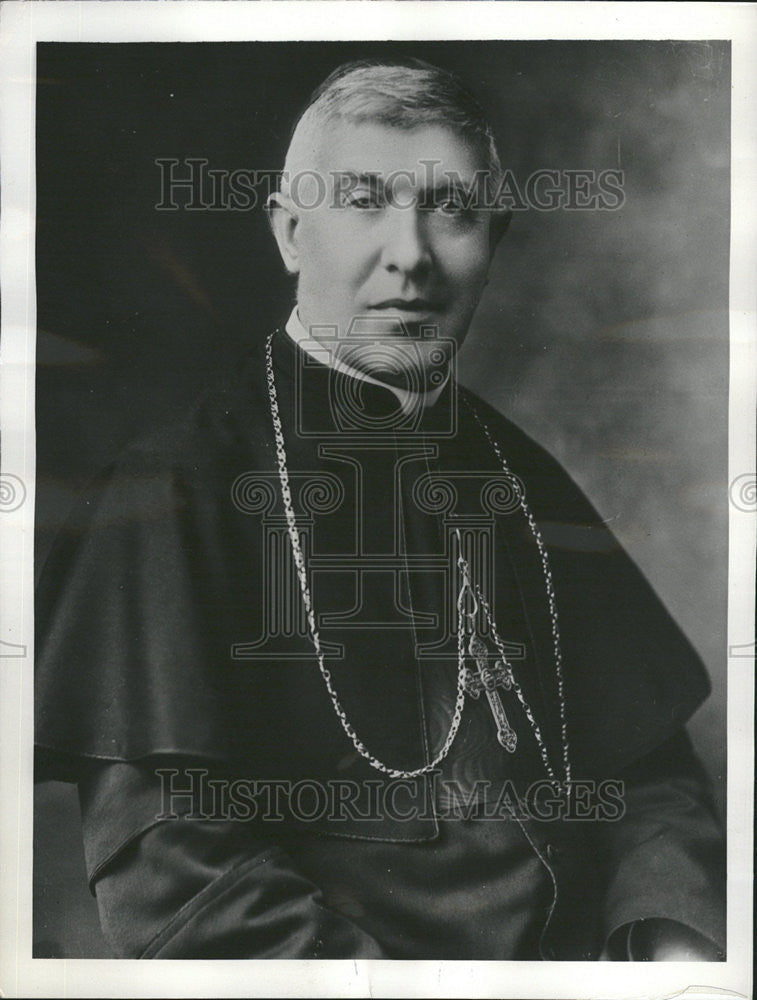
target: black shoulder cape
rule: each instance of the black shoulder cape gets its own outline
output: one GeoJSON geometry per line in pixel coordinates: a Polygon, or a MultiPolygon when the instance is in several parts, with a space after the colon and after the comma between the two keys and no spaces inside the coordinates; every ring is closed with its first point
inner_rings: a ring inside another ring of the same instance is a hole
{"type": "MultiPolygon", "coordinates": [[[[241,774],[323,777],[344,774],[381,777],[356,756],[333,711],[307,637],[283,634],[277,653],[265,656],[265,553],[261,551],[260,516],[283,517],[261,343],[235,384],[206,396],[176,425],[128,449],[82,498],[44,566],[36,602],[36,735],[38,779],[78,780],[92,760],[131,761],[168,756],[213,761],[241,774]]],[[[488,426],[514,474],[525,484],[527,499],[547,547],[559,612],[570,750],[575,776],[612,776],[659,745],[685,722],[709,693],[708,679],[699,658],[635,565],[561,466],[517,427],[465,389],[453,385],[434,409],[443,426],[446,406],[455,408],[455,433],[439,441],[440,463],[452,469],[499,469],[473,408],[488,426]]],[[[339,688],[358,732],[379,757],[416,768],[429,757],[424,735],[419,729],[415,673],[406,666],[382,662],[378,684],[374,664],[342,672],[339,688]]],[[[525,521],[510,518],[511,552],[522,552],[521,588],[543,634],[535,674],[522,680],[543,716],[543,729],[559,761],[556,691],[543,582],[537,551],[525,521]]],[[[318,433],[294,434],[291,425],[300,387],[293,371],[302,354],[281,334],[275,338],[276,375],[291,470],[323,473],[328,462],[318,433]]],[[[308,376],[307,399],[317,398],[329,368],[308,376]]],[[[386,498],[371,497],[375,516],[380,517],[386,498]]],[[[334,517],[349,516],[349,496],[334,517]]],[[[327,468],[321,490],[333,487],[327,468]]],[[[313,412],[326,413],[323,394],[313,412]]],[[[310,509],[319,510],[317,488],[310,509]]]]}

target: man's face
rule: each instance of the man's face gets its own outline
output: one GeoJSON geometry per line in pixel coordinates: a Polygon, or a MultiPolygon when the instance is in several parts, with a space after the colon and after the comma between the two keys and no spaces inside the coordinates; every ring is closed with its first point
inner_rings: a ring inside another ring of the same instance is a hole
{"type": "MultiPolygon", "coordinates": [[[[378,124],[333,123],[321,135],[310,169],[319,175],[318,183],[306,174],[290,192],[296,221],[288,227],[292,254],[283,253],[289,268],[298,274],[298,300],[300,319],[307,329],[316,326],[336,327],[340,338],[345,337],[356,317],[362,320],[362,333],[374,330],[382,340],[420,336],[421,327],[434,327],[435,337],[453,341],[452,352],[462,344],[484,286],[491,256],[490,217],[486,210],[464,207],[456,181],[472,186],[481,159],[466,140],[447,128],[435,125],[406,131],[378,124]]],[[[428,368],[435,344],[426,339],[417,341],[423,367],[428,368]]]]}

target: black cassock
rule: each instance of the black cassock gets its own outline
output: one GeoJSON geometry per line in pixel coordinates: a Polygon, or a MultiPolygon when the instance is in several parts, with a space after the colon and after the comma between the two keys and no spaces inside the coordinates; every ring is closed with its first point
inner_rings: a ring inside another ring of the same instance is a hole
{"type": "Polygon", "coordinates": [[[661,916],[684,924],[725,948],[721,831],[683,727],[709,690],[700,660],[640,573],[558,463],[510,422],[462,387],[449,382],[433,406],[400,412],[394,394],[315,363],[282,332],[273,337],[273,358],[292,497],[324,659],[347,720],[369,753],[397,771],[416,770],[438,756],[455,713],[460,621],[480,632],[493,666],[500,656],[492,628],[467,598],[459,615],[459,545],[487,602],[516,683],[495,688],[517,742],[514,753],[500,746],[487,692],[465,696],[460,728],[448,754],[431,773],[402,779],[377,771],[359,754],[337,716],[314,654],[282,504],[262,342],[234,384],[208,394],[174,426],[130,448],[82,499],[44,567],[37,599],[36,710],[37,778],[79,781],[88,872],[105,931],[117,954],[133,957],[362,957],[480,959],[595,959],[613,933],[637,920],[661,916]],[[564,685],[557,680],[554,624],[537,534],[546,548],[555,593],[564,685]],[[566,757],[574,783],[570,810],[549,784],[565,778],[566,757]]]}

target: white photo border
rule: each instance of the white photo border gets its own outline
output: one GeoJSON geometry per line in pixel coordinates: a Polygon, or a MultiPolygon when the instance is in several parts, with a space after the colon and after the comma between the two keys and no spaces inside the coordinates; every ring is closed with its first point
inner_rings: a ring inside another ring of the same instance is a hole
{"type": "Polygon", "coordinates": [[[697,996],[751,996],[752,911],[754,631],[756,320],[757,231],[754,192],[757,179],[757,7],[735,3],[560,3],[462,2],[311,0],[215,0],[44,2],[7,1],[0,6],[0,170],[3,183],[0,222],[0,282],[2,293],[0,408],[3,490],[16,488],[19,505],[6,504],[0,523],[3,559],[0,574],[0,914],[0,988],[3,996],[212,997],[302,996],[315,997],[604,997],[668,997],[698,986],[697,996]],[[42,41],[95,42],[166,41],[387,40],[539,39],[728,39],[732,45],[732,174],[730,338],[729,483],[745,482],[749,503],[730,504],[728,634],[728,960],[722,963],[592,963],[341,961],[152,961],[32,959],[33,546],[35,478],[35,126],[35,44],[42,41]]]}

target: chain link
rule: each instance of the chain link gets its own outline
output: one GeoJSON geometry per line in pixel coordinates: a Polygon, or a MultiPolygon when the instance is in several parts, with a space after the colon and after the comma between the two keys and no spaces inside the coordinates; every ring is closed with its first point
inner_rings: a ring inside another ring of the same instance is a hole
{"type": "MultiPolygon", "coordinates": [[[[539,727],[507,660],[489,606],[478,585],[471,586],[470,568],[463,554],[459,530],[455,529],[458,546],[457,565],[461,572],[462,584],[457,601],[458,625],[457,631],[458,667],[455,707],[449,730],[440,750],[431,762],[412,771],[389,767],[369,752],[348,720],[332,681],[332,676],[325,664],[308,583],[304,555],[301,547],[291,495],[284,438],[272,361],[272,344],[274,333],[267,338],[265,356],[266,374],[282,497],[291,545],[310,633],[320,671],[337,717],[356,751],[375,769],[393,778],[414,778],[430,772],[446,758],[459,729],[464,707],[465,689],[465,634],[464,617],[472,618],[464,609],[466,592],[470,593],[475,602],[477,598],[483,608],[496,645],[508,672],[517,696],[535,735],[545,767],[552,780],[556,781],[539,727]]],[[[521,492],[520,503],[539,550],[544,573],[550,610],[558,685],[565,778],[568,788],[571,774],[568,746],[559,629],[552,577],[544,544],[534,519],[521,492]]],[[[466,399],[466,404],[483,430],[506,474],[512,476],[497,443],[476,411],[466,399]]]]}
{"type": "Polygon", "coordinates": [[[292,503],[283,432],[279,411],[272,359],[272,345],[273,333],[266,342],[266,373],[282,496],[286,517],[289,536],[312,641],[315,649],[319,668],[335,711],[346,734],[359,754],[375,769],[393,778],[408,779],[418,777],[431,771],[445,759],[458,731],[464,707],[465,687],[465,663],[463,629],[458,626],[458,670],[455,708],[449,731],[441,749],[430,763],[413,770],[405,770],[388,766],[369,752],[348,720],[333,684],[331,674],[325,664],[314,613],[303,552],[301,547],[292,503]]]}
{"type": "MultiPolygon", "coordinates": [[[[519,491],[519,506],[524,514],[538,549],[544,577],[550,614],[554,657],[560,715],[562,759],[566,788],[570,789],[571,769],[564,688],[563,666],[557,605],[551,569],[546,548],[538,526],[526,501],[524,491],[519,491]]],[[[476,584],[476,591],[483,607],[497,647],[510,671],[513,686],[533,729],[540,747],[542,758],[553,781],[557,780],[549,763],[545,744],[531,710],[524,698],[522,692],[513,675],[512,669],[505,659],[503,645],[499,637],[487,601],[476,584]]],[[[465,403],[486,436],[505,474],[517,482],[487,425],[470,402],[463,396],[465,403]]]]}

